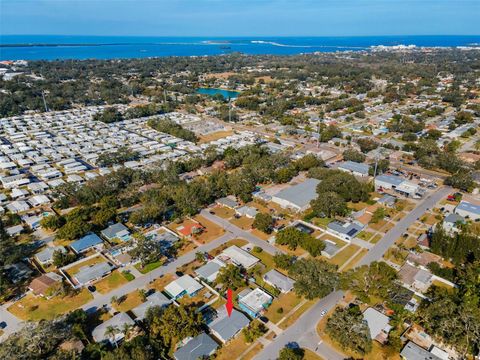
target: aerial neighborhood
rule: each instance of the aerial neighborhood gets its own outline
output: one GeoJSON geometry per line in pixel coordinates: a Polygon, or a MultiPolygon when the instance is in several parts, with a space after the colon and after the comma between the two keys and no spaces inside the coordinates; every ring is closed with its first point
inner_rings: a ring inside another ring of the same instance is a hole
{"type": "Polygon", "coordinates": [[[6,359],[302,359],[475,359],[480,351],[480,103],[479,50],[385,47],[370,50],[260,57],[238,54],[213,57],[123,59],[118,61],[78,60],[88,77],[80,77],[66,61],[1,61],[0,90],[11,98],[0,101],[0,354],[6,359]],[[435,72],[424,63],[435,64],[435,72]]]}

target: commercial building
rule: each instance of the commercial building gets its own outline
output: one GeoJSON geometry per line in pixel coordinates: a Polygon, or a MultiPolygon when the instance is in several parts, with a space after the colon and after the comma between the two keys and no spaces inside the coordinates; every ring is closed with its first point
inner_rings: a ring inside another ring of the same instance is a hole
{"type": "Polygon", "coordinates": [[[364,177],[368,177],[369,175],[369,167],[367,164],[359,163],[351,161],[346,161],[340,164],[339,164],[337,168],[342,171],[347,172],[355,176],[364,177]]]}
{"type": "Polygon", "coordinates": [[[317,186],[320,182],[320,180],[314,179],[307,179],[301,183],[289,187],[283,190],[272,196],[272,201],[278,204],[285,209],[290,209],[296,212],[302,212],[306,210],[310,207],[310,202],[316,198],[317,194],[316,190],[317,186]]]}
{"type": "Polygon", "coordinates": [[[478,205],[465,201],[461,201],[454,210],[455,214],[457,214],[465,218],[471,219],[472,220],[476,220],[480,219],[480,205],[478,205]]]}

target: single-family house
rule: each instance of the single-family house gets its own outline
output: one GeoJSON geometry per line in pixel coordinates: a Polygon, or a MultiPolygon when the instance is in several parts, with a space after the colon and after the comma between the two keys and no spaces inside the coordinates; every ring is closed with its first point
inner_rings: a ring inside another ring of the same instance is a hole
{"type": "Polygon", "coordinates": [[[198,277],[212,283],[215,281],[218,274],[221,268],[225,266],[225,263],[219,259],[218,258],[214,258],[214,259],[208,262],[204,265],[196,269],[195,272],[198,277]]]}
{"type": "Polygon", "coordinates": [[[379,342],[383,344],[387,341],[389,332],[392,328],[389,324],[389,317],[385,315],[373,308],[369,308],[364,311],[363,316],[364,321],[366,322],[369,328],[370,334],[371,339],[377,340],[379,342]]]}
{"type": "Polygon", "coordinates": [[[118,239],[122,241],[127,241],[131,238],[129,229],[124,225],[121,223],[117,223],[112,225],[101,231],[101,235],[106,239],[110,241],[114,239],[118,239]]]}
{"type": "Polygon", "coordinates": [[[143,320],[145,317],[147,312],[150,307],[158,307],[163,308],[171,304],[172,300],[168,299],[163,293],[159,292],[155,292],[147,297],[145,302],[139,305],[131,310],[134,315],[135,315],[137,320],[143,320]]]}
{"type": "Polygon", "coordinates": [[[103,247],[103,242],[100,237],[93,233],[90,233],[78,240],[69,245],[72,250],[76,253],[78,254],[83,253],[93,248],[99,249],[103,247]]]}
{"type": "Polygon", "coordinates": [[[218,198],[220,199],[216,200],[216,204],[233,209],[234,209],[239,206],[238,202],[236,201],[234,197],[226,196],[228,197],[218,198]]]}
{"type": "Polygon", "coordinates": [[[400,355],[403,360],[443,360],[443,359],[430,352],[409,340],[402,350],[400,355]]]}
{"type": "Polygon", "coordinates": [[[68,251],[62,246],[54,246],[50,247],[51,246],[47,247],[43,250],[39,252],[35,255],[35,259],[42,265],[44,266],[49,264],[52,263],[53,259],[53,255],[55,251],[62,251],[60,252],[65,253],[68,251]]]}
{"type": "Polygon", "coordinates": [[[344,240],[349,241],[356,237],[356,235],[362,231],[363,227],[359,224],[355,222],[343,222],[337,220],[330,222],[327,226],[327,232],[344,240]]]}
{"type": "Polygon", "coordinates": [[[175,280],[170,283],[165,287],[165,291],[171,298],[176,299],[183,297],[185,295],[194,296],[197,292],[203,288],[203,285],[189,275],[184,275],[179,278],[175,280]]]}
{"type": "Polygon", "coordinates": [[[465,223],[465,219],[460,215],[456,213],[451,213],[444,218],[443,224],[443,228],[447,233],[458,232],[459,230],[458,226],[459,224],[463,224],[465,223]]]}
{"type": "Polygon", "coordinates": [[[133,327],[135,323],[126,313],[121,312],[94,328],[92,332],[92,336],[95,342],[99,343],[104,342],[110,343],[112,345],[116,344],[124,339],[125,335],[124,330],[125,325],[129,325],[133,327]],[[112,334],[110,334],[109,329],[113,327],[116,331],[112,334]]]}
{"type": "Polygon", "coordinates": [[[208,335],[202,332],[201,334],[191,339],[185,344],[181,347],[177,349],[173,355],[174,355],[175,360],[195,360],[204,358],[208,358],[209,356],[213,355],[217,348],[218,348],[218,344],[208,335]]]}
{"type": "Polygon", "coordinates": [[[261,313],[270,306],[274,298],[258,287],[253,290],[247,289],[239,293],[238,298],[239,307],[249,315],[253,318],[259,317],[261,313]]]}
{"type": "Polygon", "coordinates": [[[86,265],[80,268],[77,273],[73,275],[74,280],[78,283],[79,286],[84,286],[96,281],[109,274],[113,271],[115,267],[107,262],[102,262],[92,265],[86,265]]]}
{"type": "Polygon", "coordinates": [[[238,266],[241,266],[246,269],[249,269],[259,262],[260,260],[246,251],[239,247],[235,245],[233,245],[224,250],[219,256],[220,260],[224,262],[230,262],[238,266]]]}
{"type": "Polygon", "coordinates": [[[283,293],[286,293],[292,290],[294,285],[294,280],[283,274],[274,269],[273,269],[264,274],[263,279],[266,283],[274,287],[283,293]]]}
{"type": "Polygon", "coordinates": [[[258,211],[256,208],[249,206],[245,206],[247,205],[240,207],[235,209],[235,213],[239,216],[245,216],[249,218],[255,218],[256,214],[257,216],[258,211]]]}
{"type": "Polygon", "coordinates": [[[244,328],[249,325],[250,321],[247,316],[235,309],[233,309],[231,315],[229,316],[225,308],[221,307],[217,312],[217,316],[208,326],[212,334],[223,343],[225,343],[237,335],[244,328]]]}
{"type": "Polygon", "coordinates": [[[23,232],[24,229],[22,225],[15,225],[10,227],[9,227],[5,229],[8,235],[12,236],[16,236],[23,232]]]}
{"type": "Polygon", "coordinates": [[[42,296],[48,298],[54,295],[58,289],[58,288],[62,281],[63,277],[58,274],[53,272],[49,272],[40,276],[36,278],[31,281],[28,287],[34,294],[38,296],[42,296]]]}

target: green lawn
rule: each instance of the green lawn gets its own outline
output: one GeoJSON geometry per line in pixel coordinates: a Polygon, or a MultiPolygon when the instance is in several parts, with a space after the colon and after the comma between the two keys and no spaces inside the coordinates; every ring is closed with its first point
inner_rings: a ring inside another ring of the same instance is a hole
{"type": "Polygon", "coordinates": [[[109,275],[96,283],[95,282],[95,286],[98,292],[105,294],[111,291],[128,282],[128,281],[123,275],[123,274],[116,270],[109,275]]]}
{"type": "Polygon", "coordinates": [[[140,273],[145,274],[163,265],[163,260],[159,260],[159,261],[147,264],[143,268],[140,263],[136,264],[135,267],[140,273]]]}
{"type": "Polygon", "coordinates": [[[311,220],[313,224],[319,226],[323,228],[326,228],[329,223],[334,220],[333,218],[329,218],[325,217],[327,218],[314,218],[311,220]]]}
{"type": "Polygon", "coordinates": [[[73,296],[62,297],[58,296],[52,298],[48,300],[42,297],[37,297],[31,294],[29,294],[9,307],[8,310],[13,314],[23,320],[38,321],[44,319],[50,320],[62,314],[67,313],[76,309],[93,299],[93,296],[89,293],[87,289],[84,289],[77,294],[73,296]]]}
{"type": "Polygon", "coordinates": [[[356,245],[352,244],[348,246],[343,250],[338,253],[331,259],[330,258],[330,262],[340,267],[358,251],[359,247],[356,245]]]}
{"type": "Polygon", "coordinates": [[[131,281],[135,279],[135,277],[131,272],[127,271],[122,271],[122,275],[124,276],[127,281],[131,281]]]}

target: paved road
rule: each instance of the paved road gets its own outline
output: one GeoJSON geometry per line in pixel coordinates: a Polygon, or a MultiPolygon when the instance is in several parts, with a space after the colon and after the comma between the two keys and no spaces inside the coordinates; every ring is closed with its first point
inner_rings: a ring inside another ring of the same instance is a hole
{"type": "Polygon", "coordinates": [[[415,222],[419,218],[429,209],[432,209],[438,201],[445,197],[453,191],[453,189],[449,187],[441,187],[435,192],[427,197],[415,208],[396,224],[394,228],[387,232],[384,236],[360,261],[357,266],[368,264],[374,261],[380,260],[385,252],[393,245],[395,241],[405,233],[409,226],[415,222]]]}
{"type": "MultiPolygon", "coordinates": [[[[94,299],[82,306],[83,309],[92,311],[101,307],[105,304],[109,304],[112,296],[120,297],[138,289],[144,288],[153,280],[166,274],[175,272],[177,268],[182,266],[194,260],[196,252],[208,252],[214,249],[228,241],[237,238],[243,238],[255,245],[260,247],[265,251],[271,254],[275,254],[279,250],[267,242],[262,240],[251,234],[240,229],[227,221],[205,211],[201,215],[225,228],[226,233],[218,238],[207,244],[199,246],[194,250],[179,257],[167,265],[158,268],[129,282],[107,294],[95,293],[94,299]]],[[[4,334],[0,337],[0,341],[16,331],[21,329],[23,322],[6,310],[6,304],[0,308],[0,319],[7,322],[7,326],[4,334]]]]}
{"type": "MultiPolygon", "coordinates": [[[[324,309],[328,311],[340,302],[344,294],[342,291],[337,291],[318,301],[314,306],[309,309],[291,326],[271,343],[264,348],[255,358],[257,360],[272,360],[277,359],[279,351],[289,342],[296,342],[302,347],[307,348],[315,352],[324,359],[332,360],[343,359],[344,357],[326,344],[322,342],[320,337],[316,331],[316,327],[321,318],[319,313],[324,309]]],[[[357,265],[358,266],[369,264],[372,262],[381,260],[383,255],[405,231],[412,224],[429,209],[433,208],[436,203],[453,191],[453,189],[448,187],[441,187],[435,192],[424,199],[406,216],[396,224],[396,226],[386,233],[384,237],[367,253],[357,265]]]]}
{"type": "Polygon", "coordinates": [[[257,355],[254,359],[261,360],[272,360],[276,359],[279,352],[285,345],[291,342],[296,342],[302,347],[308,348],[312,351],[316,352],[325,359],[332,360],[340,360],[344,357],[326,344],[321,342],[315,330],[320,318],[320,312],[323,310],[330,310],[341,300],[344,295],[342,291],[337,291],[332,293],[320,300],[307,311],[298,318],[294,325],[289,327],[281,334],[276,337],[274,341],[264,348],[262,352],[257,355]]]}
{"type": "Polygon", "coordinates": [[[284,251],[272,245],[266,241],[260,239],[251,233],[243,230],[231,223],[227,220],[213,214],[206,210],[202,210],[201,215],[207,219],[215,223],[225,229],[226,231],[232,233],[236,237],[245,239],[254,245],[262,247],[262,249],[272,255],[284,251]]]}

